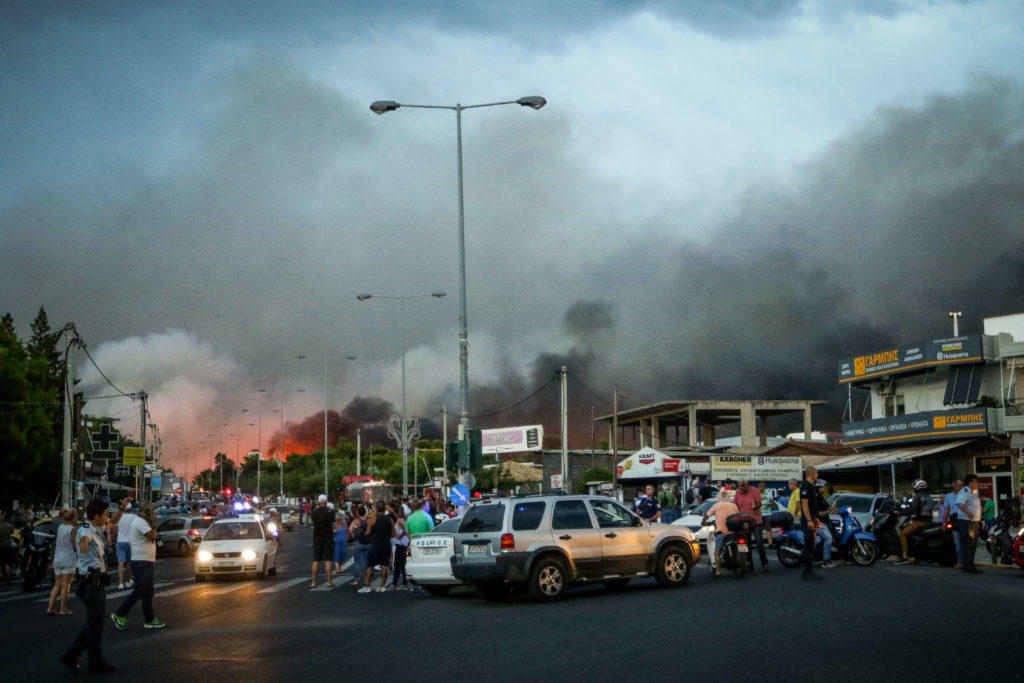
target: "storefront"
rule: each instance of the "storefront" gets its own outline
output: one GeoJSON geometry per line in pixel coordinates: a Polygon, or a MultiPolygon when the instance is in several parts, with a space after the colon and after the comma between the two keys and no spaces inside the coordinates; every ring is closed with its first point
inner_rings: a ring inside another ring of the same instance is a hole
{"type": "Polygon", "coordinates": [[[687,470],[687,463],[685,459],[672,457],[650,447],[644,447],[618,463],[616,467],[616,476],[622,490],[623,500],[628,502],[643,493],[645,487],[650,483],[660,490],[665,484],[678,487],[683,493],[689,485],[690,477],[694,475],[687,470]]]}

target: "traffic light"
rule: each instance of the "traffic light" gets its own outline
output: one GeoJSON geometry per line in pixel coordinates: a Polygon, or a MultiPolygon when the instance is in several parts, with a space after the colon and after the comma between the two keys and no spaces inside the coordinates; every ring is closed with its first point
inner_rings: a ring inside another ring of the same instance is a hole
{"type": "Polygon", "coordinates": [[[445,469],[449,472],[457,472],[459,469],[459,456],[458,441],[452,441],[445,444],[445,469]]]}
{"type": "Polygon", "coordinates": [[[468,443],[468,469],[473,470],[479,470],[482,466],[482,431],[478,429],[470,429],[466,431],[466,440],[468,443]]]}

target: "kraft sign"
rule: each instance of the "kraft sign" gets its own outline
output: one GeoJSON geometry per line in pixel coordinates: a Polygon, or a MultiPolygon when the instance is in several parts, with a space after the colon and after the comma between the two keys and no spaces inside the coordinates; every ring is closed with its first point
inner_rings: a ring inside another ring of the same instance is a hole
{"type": "Polygon", "coordinates": [[[965,336],[925,341],[902,347],[894,347],[850,358],[841,359],[839,363],[838,378],[839,383],[856,382],[877,378],[882,376],[914,371],[923,368],[936,366],[975,363],[982,361],[982,339],[980,335],[965,335],[965,336]]]}
{"type": "Polygon", "coordinates": [[[710,476],[713,481],[731,479],[735,481],[744,480],[752,482],[763,481],[776,482],[802,478],[802,457],[796,456],[750,456],[728,455],[712,455],[710,465],[710,476]]]}
{"type": "Polygon", "coordinates": [[[987,434],[987,411],[983,409],[967,409],[963,410],[935,411],[843,424],[843,445],[863,445],[867,446],[891,443],[948,439],[987,434]]]}

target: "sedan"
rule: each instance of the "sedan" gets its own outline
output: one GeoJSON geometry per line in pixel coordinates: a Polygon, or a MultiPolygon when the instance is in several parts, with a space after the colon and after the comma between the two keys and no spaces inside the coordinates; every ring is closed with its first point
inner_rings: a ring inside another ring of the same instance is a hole
{"type": "Polygon", "coordinates": [[[261,579],[277,573],[277,539],[267,530],[259,515],[242,515],[238,517],[216,520],[207,531],[195,556],[195,582],[206,581],[210,576],[224,574],[231,575],[252,574],[261,579]]]}
{"type": "Polygon", "coordinates": [[[157,550],[161,553],[175,553],[183,556],[193,553],[198,546],[205,532],[213,523],[213,518],[209,516],[195,517],[176,515],[168,518],[160,522],[157,528],[157,550]]]}
{"type": "Polygon", "coordinates": [[[432,595],[445,595],[453,586],[465,584],[453,576],[451,569],[451,559],[454,554],[454,537],[462,520],[458,517],[444,522],[430,532],[418,535],[411,539],[406,567],[407,576],[411,582],[422,587],[432,595]]]}

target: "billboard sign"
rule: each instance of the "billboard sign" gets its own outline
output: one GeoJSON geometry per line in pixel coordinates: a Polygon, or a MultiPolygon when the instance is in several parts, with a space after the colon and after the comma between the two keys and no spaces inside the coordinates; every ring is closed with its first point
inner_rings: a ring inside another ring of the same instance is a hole
{"type": "Polygon", "coordinates": [[[885,418],[843,424],[843,444],[850,446],[856,445],[867,446],[916,441],[939,440],[969,436],[983,436],[987,434],[987,412],[984,408],[924,412],[885,418]]]}
{"type": "Polygon", "coordinates": [[[481,430],[482,446],[482,454],[491,454],[530,451],[538,451],[542,449],[543,435],[543,426],[539,425],[481,430]]]}
{"type": "Polygon", "coordinates": [[[859,356],[844,358],[839,361],[838,376],[838,383],[856,382],[873,379],[882,376],[914,371],[929,367],[962,364],[977,363],[983,360],[981,335],[966,335],[957,337],[924,341],[902,347],[892,347],[859,356]]]}
{"type": "Polygon", "coordinates": [[[122,463],[126,466],[142,466],[145,464],[146,450],[144,447],[131,447],[123,446],[122,463]]]}
{"type": "Polygon", "coordinates": [[[721,455],[712,455],[710,463],[710,477],[714,480],[725,480],[730,479],[734,481],[745,480],[749,482],[766,481],[776,482],[802,478],[802,457],[798,456],[721,455]]]}

